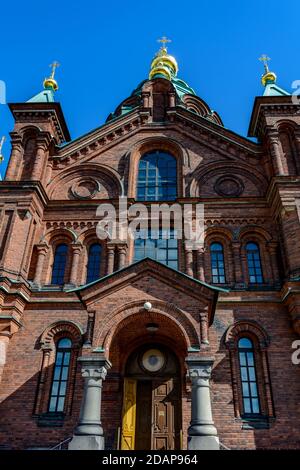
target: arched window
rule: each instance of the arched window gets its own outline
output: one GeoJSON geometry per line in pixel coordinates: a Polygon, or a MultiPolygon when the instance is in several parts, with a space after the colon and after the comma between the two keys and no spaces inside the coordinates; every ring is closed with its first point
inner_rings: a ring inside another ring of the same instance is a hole
{"type": "Polygon", "coordinates": [[[90,246],[88,254],[87,275],[86,282],[89,283],[99,279],[100,275],[101,255],[102,248],[100,244],[94,244],[90,246]]]}
{"type": "Polygon", "coordinates": [[[243,407],[244,415],[260,414],[260,406],[257,383],[257,379],[255,365],[254,350],[252,341],[249,338],[243,337],[238,340],[238,350],[239,356],[240,372],[242,391],[243,407]]]}
{"type": "Polygon", "coordinates": [[[137,238],[134,245],[135,249],[134,256],[134,262],[138,261],[146,257],[149,257],[154,259],[175,269],[178,269],[178,253],[177,240],[174,236],[174,229],[167,230],[159,230],[158,237],[154,238],[151,238],[151,231],[149,231],[148,236],[144,238],[137,238]]]}
{"type": "Polygon", "coordinates": [[[212,281],[213,283],[224,284],[226,281],[225,276],[224,255],[223,248],[222,244],[218,243],[212,243],[210,247],[211,261],[211,265],[212,281]]]}
{"type": "Polygon", "coordinates": [[[69,338],[63,338],[58,341],[56,349],[56,353],[54,370],[52,382],[51,389],[48,412],[64,412],[65,397],[66,397],[70,363],[72,342],[69,338]]]}
{"type": "Polygon", "coordinates": [[[168,200],[174,200],[177,196],[177,163],[174,157],[162,151],[157,150],[146,154],[139,160],[139,166],[137,188],[137,200],[149,201],[168,200]]]}
{"type": "Polygon", "coordinates": [[[53,266],[52,273],[52,279],[51,283],[55,285],[63,285],[65,280],[65,271],[68,252],[68,246],[65,244],[61,244],[56,247],[53,266]]]}
{"type": "Polygon", "coordinates": [[[252,242],[248,242],[246,246],[247,259],[249,279],[249,282],[253,284],[258,284],[263,283],[263,278],[261,264],[260,253],[259,248],[257,244],[252,242]]]}

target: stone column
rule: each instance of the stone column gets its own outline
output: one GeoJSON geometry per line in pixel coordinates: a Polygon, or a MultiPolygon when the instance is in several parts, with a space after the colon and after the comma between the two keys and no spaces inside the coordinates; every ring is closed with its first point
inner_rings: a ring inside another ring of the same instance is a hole
{"type": "Polygon", "coordinates": [[[188,450],[219,450],[219,439],[217,435],[217,431],[212,418],[212,414],[210,394],[210,386],[209,381],[211,376],[211,372],[214,359],[207,357],[186,357],[186,363],[188,367],[188,377],[190,378],[192,385],[192,394],[191,411],[192,417],[190,425],[188,429],[188,450]]]}
{"type": "Polygon", "coordinates": [[[197,251],[197,277],[199,280],[204,282],[205,281],[204,268],[204,248],[202,248],[197,251]]]}
{"type": "Polygon", "coordinates": [[[107,255],[108,259],[107,264],[107,273],[108,275],[113,273],[114,269],[114,262],[115,250],[115,246],[113,245],[108,245],[107,248],[107,255]]]}
{"type": "Polygon", "coordinates": [[[6,173],[5,180],[10,181],[16,180],[21,166],[22,149],[21,140],[20,138],[20,141],[12,142],[12,149],[11,154],[6,173]]]}
{"type": "Polygon", "coordinates": [[[75,285],[77,284],[78,271],[79,263],[79,259],[82,248],[82,244],[73,244],[72,246],[71,244],[72,254],[72,262],[70,278],[70,284],[75,285]]]}
{"type": "Polygon", "coordinates": [[[74,433],[73,437],[68,446],[69,450],[104,450],[105,443],[103,429],[101,423],[101,409],[102,387],[102,383],[106,376],[108,370],[111,366],[110,362],[103,357],[82,356],[78,360],[82,366],[82,376],[84,379],[84,392],[81,407],[79,421],[74,433]]]}
{"type": "Polygon", "coordinates": [[[185,260],[186,274],[192,277],[194,276],[193,267],[193,252],[190,246],[186,244],[185,247],[185,260]]]}
{"type": "Polygon", "coordinates": [[[280,284],[280,278],[278,266],[277,250],[277,246],[278,246],[277,242],[268,242],[267,247],[269,254],[271,265],[273,276],[273,280],[276,286],[280,284]]]}
{"type": "Polygon", "coordinates": [[[35,283],[38,287],[41,283],[41,281],[44,264],[45,257],[48,251],[49,247],[46,243],[42,243],[44,244],[37,245],[37,249],[38,255],[36,267],[34,281],[34,285],[35,283]]]}

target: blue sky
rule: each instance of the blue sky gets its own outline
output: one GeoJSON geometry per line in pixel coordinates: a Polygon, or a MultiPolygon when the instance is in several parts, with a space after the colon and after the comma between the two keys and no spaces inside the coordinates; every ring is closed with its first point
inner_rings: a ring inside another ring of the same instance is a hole
{"type": "MultiPolygon", "coordinates": [[[[179,76],[195,89],[196,93],[221,115],[225,126],[246,136],[254,97],[263,91],[260,82],[263,67],[257,58],[264,52],[272,58],[270,68],[278,74],[278,85],[292,92],[291,85],[294,80],[300,80],[299,4],[294,0],[283,2],[278,0],[226,1],[199,0],[183,1],[156,0],[140,2],[131,0],[68,2],[59,1],[53,4],[38,1],[22,2],[18,0],[14,2],[4,1],[1,7],[1,44],[0,79],[6,82],[7,102],[24,102],[42,89],[42,81],[50,70],[48,66],[54,59],[62,63],[56,74],[60,89],[55,96],[61,103],[73,139],[104,123],[107,116],[143,79],[147,78],[151,60],[159,46],[156,40],[163,35],[170,37],[169,52],[176,57],[179,65],[179,76]]],[[[7,106],[0,104],[0,135],[8,136],[3,151],[5,162],[1,169],[2,175],[10,153],[9,132],[13,127],[13,121],[7,106]]]]}

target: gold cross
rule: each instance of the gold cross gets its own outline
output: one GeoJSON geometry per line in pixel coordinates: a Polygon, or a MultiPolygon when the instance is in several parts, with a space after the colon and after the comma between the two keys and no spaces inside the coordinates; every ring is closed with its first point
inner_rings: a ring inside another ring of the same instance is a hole
{"type": "Polygon", "coordinates": [[[164,36],[162,38],[157,40],[157,42],[163,43],[162,44],[161,48],[164,49],[166,49],[166,44],[172,42],[172,41],[164,36]]]}
{"type": "Polygon", "coordinates": [[[56,61],[53,62],[53,63],[48,66],[52,68],[51,77],[53,79],[55,74],[56,68],[60,66],[60,64],[56,61]]]}
{"type": "Polygon", "coordinates": [[[263,62],[266,73],[270,72],[269,71],[268,65],[268,61],[272,60],[265,54],[264,54],[258,59],[262,62],[263,62]]]}

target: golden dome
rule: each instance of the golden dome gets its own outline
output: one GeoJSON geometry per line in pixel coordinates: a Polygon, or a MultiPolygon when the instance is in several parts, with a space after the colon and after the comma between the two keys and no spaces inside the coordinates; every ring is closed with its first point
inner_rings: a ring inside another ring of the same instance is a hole
{"type": "Polygon", "coordinates": [[[166,42],[170,42],[166,38],[162,38],[164,39],[158,40],[164,44],[157,53],[152,61],[149,75],[149,79],[155,78],[155,76],[162,76],[167,79],[171,81],[171,78],[176,76],[178,72],[178,65],[176,59],[172,56],[167,53],[166,42]]]}
{"type": "Polygon", "coordinates": [[[261,81],[263,86],[265,86],[269,83],[275,83],[277,79],[277,77],[275,73],[273,72],[268,71],[268,72],[262,75],[261,81]]]}
{"type": "Polygon", "coordinates": [[[44,88],[47,89],[52,89],[53,91],[57,91],[58,89],[58,84],[56,80],[54,78],[56,68],[59,67],[60,64],[58,62],[54,61],[50,66],[52,69],[52,71],[50,77],[46,78],[45,79],[43,83],[44,88]]]}
{"type": "Polygon", "coordinates": [[[50,78],[46,78],[43,83],[44,88],[47,89],[52,89],[53,91],[57,91],[58,89],[58,85],[55,79],[50,78]]]}

